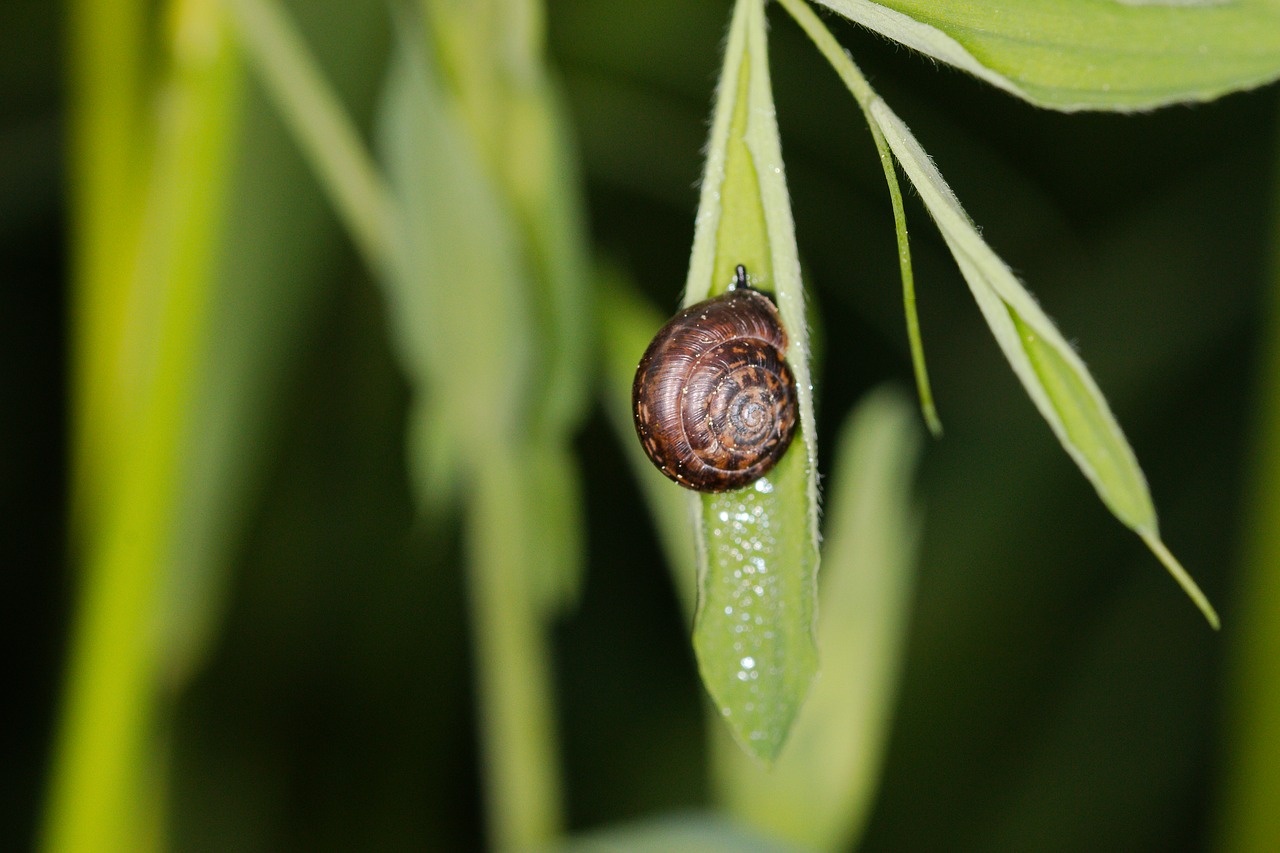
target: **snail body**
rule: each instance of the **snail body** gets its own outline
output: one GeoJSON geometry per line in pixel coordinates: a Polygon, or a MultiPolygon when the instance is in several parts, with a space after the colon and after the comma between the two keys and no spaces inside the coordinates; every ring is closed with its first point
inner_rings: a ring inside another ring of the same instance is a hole
{"type": "Polygon", "coordinates": [[[683,309],[661,328],[641,359],[633,385],[633,412],[638,436],[647,455],[663,474],[681,485],[702,492],[722,492],[747,486],[768,472],[788,448],[797,427],[797,397],[794,377],[784,357],[788,341],[776,308],[770,298],[748,286],[745,268],[739,266],[734,286],[725,293],[683,309]]]}

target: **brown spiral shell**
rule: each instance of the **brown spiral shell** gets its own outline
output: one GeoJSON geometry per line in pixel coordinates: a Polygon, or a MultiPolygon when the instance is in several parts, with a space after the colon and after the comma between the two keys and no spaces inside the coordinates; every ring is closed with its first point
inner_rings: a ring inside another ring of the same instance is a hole
{"type": "Polygon", "coordinates": [[[798,423],[795,379],[784,358],[787,342],[776,308],[769,298],[745,285],[746,273],[739,267],[738,288],[686,308],[672,318],[656,335],[640,362],[633,385],[633,411],[637,433],[647,455],[665,475],[681,485],[702,492],[722,492],[746,486],[768,472],[788,448],[798,423]]]}

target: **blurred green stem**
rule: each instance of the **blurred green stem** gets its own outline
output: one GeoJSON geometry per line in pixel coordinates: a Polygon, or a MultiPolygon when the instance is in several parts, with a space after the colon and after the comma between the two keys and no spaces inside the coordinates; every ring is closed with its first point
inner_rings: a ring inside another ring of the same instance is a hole
{"type": "Polygon", "coordinates": [[[283,117],[369,267],[382,276],[391,275],[392,254],[398,226],[395,208],[383,179],[351,121],[278,3],[273,0],[226,0],[248,58],[283,117]]]}
{"type": "MultiPolygon", "coordinates": [[[[104,395],[101,408],[77,411],[87,433],[102,430],[112,442],[110,463],[94,473],[106,473],[85,509],[95,520],[80,548],[83,564],[43,842],[46,850],[76,852],[136,850],[162,821],[144,809],[165,799],[150,790],[158,698],[158,595],[171,538],[183,440],[200,355],[234,121],[236,63],[217,3],[178,0],[164,30],[170,50],[156,118],[153,156],[138,239],[131,240],[90,215],[77,220],[77,229],[104,227],[119,241],[100,249],[113,251],[116,266],[100,281],[81,281],[78,291],[95,293],[96,309],[129,322],[120,327],[120,350],[133,357],[121,365],[113,342],[80,338],[102,329],[78,325],[75,345],[88,363],[84,373],[101,381],[122,369],[119,381],[133,394],[104,395]]],[[[115,168],[116,158],[88,154],[76,171],[90,181],[94,168],[115,168]]],[[[113,73],[110,69],[94,69],[84,56],[77,63],[80,74],[113,73]]],[[[96,86],[86,82],[81,102],[87,110],[96,86]]],[[[81,245],[102,245],[102,237],[84,236],[81,245]]],[[[117,136],[109,133],[104,145],[119,145],[117,136]]],[[[90,16],[72,26],[90,25],[99,18],[90,16]]],[[[109,63],[113,54],[104,50],[96,58],[109,63]]],[[[84,139],[80,146],[87,152],[94,140],[84,139]]]]}
{"type": "MultiPolygon", "coordinates": [[[[546,560],[529,545],[540,540],[533,501],[547,498],[523,487],[529,460],[505,440],[485,441],[490,432],[472,427],[466,438],[484,445],[473,457],[466,514],[472,625],[476,648],[477,688],[491,846],[497,850],[528,849],[552,841],[560,831],[560,787],[542,598],[529,575],[546,560]]],[[[228,0],[250,61],[314,170],[319,183],[382,284],[392,306],[421,304],[425,288],[472,287],[471,295],[492,291],[495,281],[422,280],[408,242],[416,238],[413,212],[447,204],[435,194],[407,199],[396,193],[416,192],[398,184],[395,163],[389,164],[389,187],[298,34],[275,0],[228,0]]],[[[511,130],[485,110],[503,110],[507,96],[491,36],[506,34],[507,62],[526,63],[541,31],[540,4],[519,0],[506,17],[504,7],[463,3],[427,5],[442,43],[457,48],[446,86],[469,119],[466,143],[482,151],[511,130]]],[[[409,341],[425,332],[425,325],[395,328],[412,314],[393,318],[392,337],[409,341]]],[[[420,352],[411,348],[403,357],[408,375],[416,381],[432,372],[414,360],[420,352]]],[[[511,164],[497,157],[490,161],[497,184],[510,195],[512,187],[501,182],[511,164]]],[[[442,210],[432,224],[471,222],[454,210],[442,210]]],[[[482,237],[468,232],[439,251],[465,253],[465,240],[482,237]]],[[[430,145],[418,145],[409,159],[445,156],[430,145]]],[[[451,302],[443,297],[430,309],[447,317],[451,302]]],[[[414,89],[413,98],[445,97],[432,91],[414,89]]],[[[416,34],[416,28],[406,16],[398,21],[416,34]]],[[[451,415],[464,411],[449,397],[451,415]]],[[[483,254],[492,257],[494,246],[484,245],[483,254]]],[[[439,387],[415,389],[424,396],[439,387]]]]}
{"type": "Polygon", "coordinates": [[[1230,633],[1232,656],[1229,667],[1224,809],[1220,849],[1229,853],[1280,850],[1280,616],[1280,151],[1277,155],[1271,181],[1277,192],[1273,203],[1271,287],[1257,393],[1252,460],[1247,469],[1253,478],[1251,500],[1248,505],[1242,573],[1235,595],[1235,612],[1230,633]]]}
{"type": "Polygon", "coordinates": [[[141,114],[144,4],[135,0],[72,0],[68,7],[70,156],[68,187],[72,217],[73,345],[72,499],[71,526],[73,540],[79,547],[91,533],[93,510],[100,509],[110,461],[119,441],[126,405],[118,374],[125,317],[132,265],[124,248],[136,245],[142,182],[137,179],[143,167],[141,114]]]}
{"type": "MultiPolygon", "coordinates": [[[[499,851],[526,850],[551,844],[561,832],[561,786],[548,641],[547,577],[565,576],[566,567],[548,564],[570,556],[557,548],[545,511],[555,504],[546,481],[537,479],[538,448],[524,444],[530,438],[517,430],[483,446],[473,457],[475,476],[468,502],[469,580],[490,848],[499,851]]],[[[533,224],[550,228],[540,193],[550,154],[540,129],[545,129],[547,102],[532,97],[542,79],[542,0],[426,0],[423,7],[440,76],[469,143],[510,212],[528,213],[533,224]]],[[[535,232],[525,231],[522,243],[530,263],[524,270],[526,286],[533,287],[543,255],[535,232]]],[[[562,396],[571,396],[582,378],[548,375],[562,396]]],[[[575,349],[574,341],[558,338],[547,343],[553,355],[575,349]]],[[[531,291],[531,299],[560,308],[553,295],[531,291]]],[[[562,183],[548,191],[563,194],[574,189],[562,183]]],[[[531,322],[526,331],[536,340],[540,330],[531,322]]]]}
{"type": "Polygon", "coordinates": [[[514,454],[497,452],[479,470],[471,502],[468,534],[470,555],[469,578],[485,773],[487,820],[491,849],[498,851],[523,850],[540,847],[555,839],[560,830],[561,797],[547,645],[527,567],[531,559],[522,546],[530,542],[529,525],[536,524],[517,484],[521,482],[523,461],[514,454]]]}

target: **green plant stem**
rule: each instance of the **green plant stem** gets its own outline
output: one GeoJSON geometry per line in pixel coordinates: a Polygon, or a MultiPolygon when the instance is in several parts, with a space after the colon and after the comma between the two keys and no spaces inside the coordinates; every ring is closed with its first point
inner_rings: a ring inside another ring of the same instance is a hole
{"type": "Polygon", "coordinates": [[[296,30],[276,0],[227,0],[227,5],[242,40],[247,57],[319,179],[369,267],[381,275],[391,275],[399,224],[395,206],[379,171],[332,87],[327,83],[296,30]]]}
{"type": "Polygon", "coordinates": [[[71,530],[75,548],[92,536],[92,512],[103,505],[102,492],[121,433],[125,394],[118,373],[133,258],[129,251],[136,245],[143,155],[141,118],[144,4],[136,0],[73,0],[68,7],[69,125],[68,189],[73,226],[71,235],[73,352],[72,493],[71,530]]]}
{"type": "MultiPolygon", "coordinates": [[[[1227,853],[1280,849],[1280,683],[1280,503],[1280,191],[1273,200],[1272,226],[1273,258],[1263,354],[1260,365],[1251,463],[1247,468],[1252,477],[1244,533],[1244,559],[1235,597],[1235,613],[1228,634],[1231,651],[1227,680],[1226,753],[1219,849],[1227,853]]],[[[1280,189],[1280,156],[1275,157],[1272,185],[1280,189]]]]}
{"type": "Polygon", "coordinates": [[[914,280],[905,214],[894,158],[871,112],[871,105],[878,97],[851,58],[804,0],[778,0],[781,4],[806,33],[843,81],[865,116],[874,141],[889,190],[895,222],[900,272],[903,288],[904,310],[915,379],[922,413],[930,433],[936,437],[942,436],[942,425],[937,413],[928,376],[918,318],[914,280]]]}
{"type": "Polygon", "coordinates": [[[541,847],[554,840],[560,832],[561,797],[553,711],[549,656],[538,604],[526,567],[531,556],[525,552],[530,525],[536,524],[523,497],[520,455],[497,450],[479,466],[469,513],[469,576],[486,790],[487,820],[491,848],[497,851],[526,850],[541,847]]]}
{"type": "Polygon", "coordinates": [[[135,850],[161,821],[143,810],[164,800],[148,790],[155,751],[152,743],[159,695],[158,600],[172,538],[184,436],[202,344],[234,116],[236,63],[215,4],[178,1],[173,11],[172,66],[167,73],[155,151],[139,245],[120,246],[117,251],[133,259],[131,292],[146,298],[131,306],[128,350],[149,354],[127,378],[136,382],[136,410],[112,413],[114,422],[125,425],[109,481],[102,486],[93,537],[82,546],[84,564],[73,627],[63,712],[57,739],[43,843],[45,850],[75,852],[135,850]]]}
{"type": "MultiPolygon", "coordinates": [[[[548,656],[537,596],[529,586],[528,567],[533,561],[526,548],[532,537],[524,491],[516,486],[524,460],[486,451],[476,464],[467,513],[470,588],[490,839],[493,850],[528,849],[554,840],[560,829],[560,784],[554,732],[548,656]]],[[[386,283],[405,275],[400,212],[384,179],[297,33],[275,0],[228,0],[250,60],[369,266],[386,283]]],[[[472,25],[475,10],[467,8],[459,21],[472,25]]],[[[525,23],[526,29],[541,19],[535,16],[525,23]]],[[[433,151],[422,151],[414,156],[432,157],[433,151]]],[[[463,52],[472,61],[482,53],[463,52]]]]}

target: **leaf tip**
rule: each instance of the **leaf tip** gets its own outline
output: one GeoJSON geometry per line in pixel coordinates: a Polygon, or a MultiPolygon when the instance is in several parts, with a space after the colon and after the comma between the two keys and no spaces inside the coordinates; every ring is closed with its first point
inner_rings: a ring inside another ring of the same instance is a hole
{"type": "Polygon", "coordinates": [[[939,440],[943,438],[944,432],[940,419],[933,405],[931,403],[923,408],[922,412],[925,423],[930,434],[935,440],[939,440]]]}
{"type": "Polygon", "coordinates": [[[1213,630],[1220,630],[1221,626],[1220,618],[1216,610],[1195,581],[1162,541],[1155,529],[1139,529],[1138,533],[1150,549],[1201,612],[1213,630]]]}

